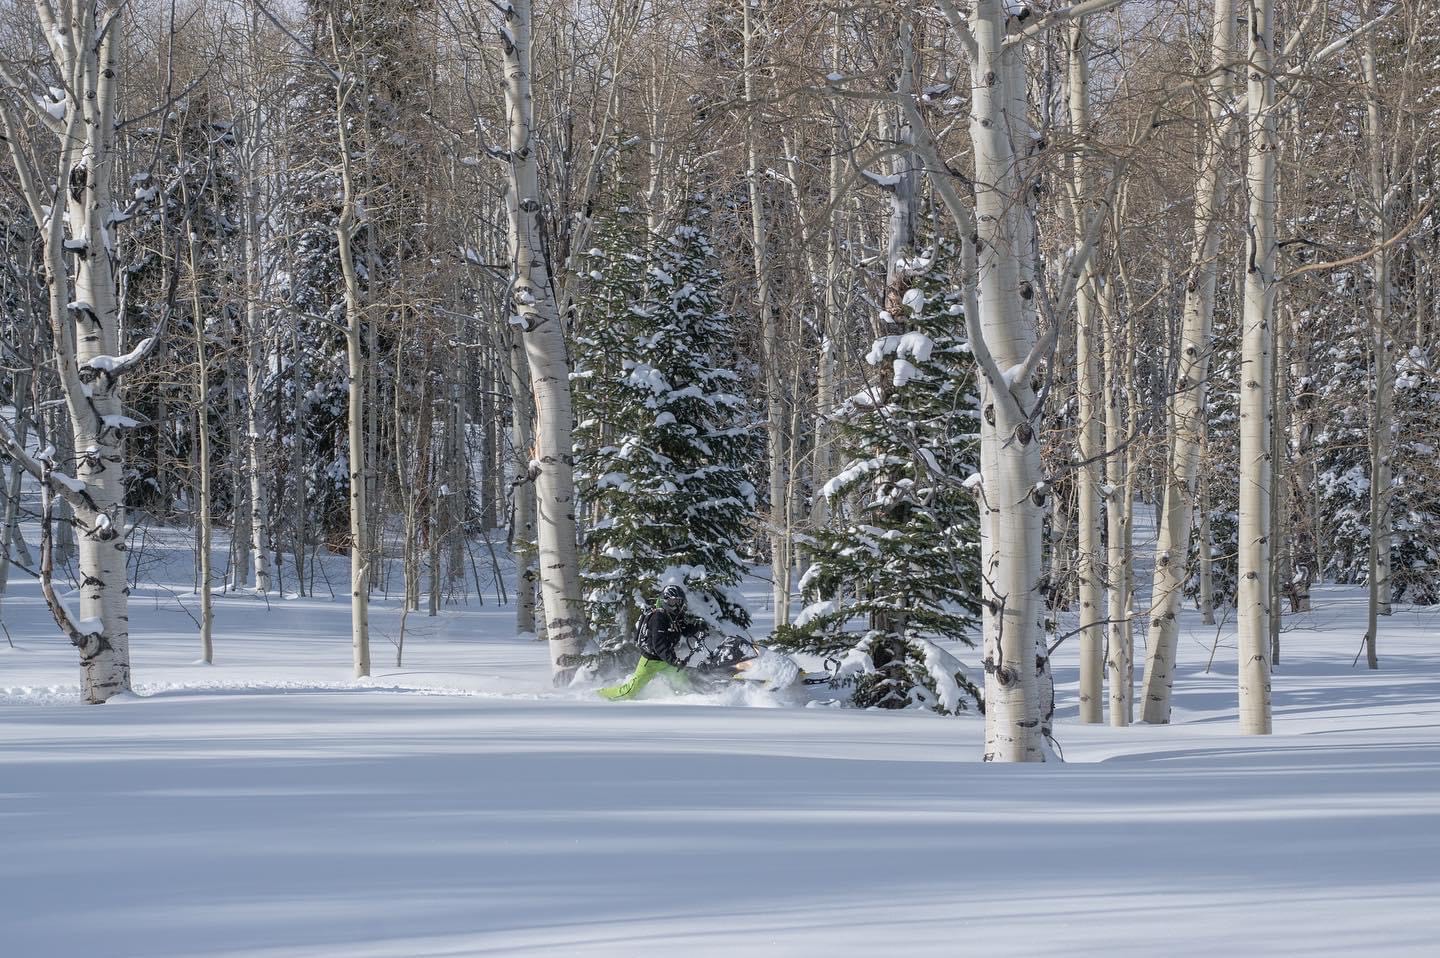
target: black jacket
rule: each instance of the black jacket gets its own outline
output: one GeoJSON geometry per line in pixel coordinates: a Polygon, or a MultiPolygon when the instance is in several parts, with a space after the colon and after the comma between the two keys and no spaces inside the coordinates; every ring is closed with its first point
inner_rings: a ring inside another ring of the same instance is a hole
{"type": "Polygon", "coordinates": [[[662,608],[649,610],[641,619],[636,636],[635,644],[645,658],[662,661],[677,666],[682,665],[682,656],[676,652],[681,639],[697,636],[704,631],[704,625],[700,620],[684,615],[674,616],[662,608]]]}

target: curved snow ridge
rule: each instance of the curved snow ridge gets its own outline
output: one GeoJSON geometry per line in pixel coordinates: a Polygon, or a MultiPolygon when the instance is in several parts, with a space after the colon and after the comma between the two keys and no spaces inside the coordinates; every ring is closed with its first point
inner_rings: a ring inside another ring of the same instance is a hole
{"type": "Polygon", "coordinates": [[[526,700],[538,700],[554,696],[537,691],[504,691],[453,686],[386,682],[367,680],[324,682],[292,680],[268,680],[140,683],[136,688],[137,698],[157,698],[192,694],[226,693],[239,694],[336,694],[361,693],[526,700]]]}
{"type": "MultiPolygon", "coordinates": [[[[147,700],[214,695],[312,695],[371,694],[522,701],[566,701],[601,702],[596,693],[599,686],[574,686],[562,689],[507,691],[450,686],[369,681],[325,682],[294,680],[208,680],[136,683],[133,692],[114,696],[105,704],[116,705],[147,700]]],[[[636,700],[651,704],[764,708],[787,708],[802,704],[757,682],[737,682],[718,691],[706,693],[652,694],[636,700]]],[[[78,683],[65,685],[0,687],[0,706],[75,706],[84,704],[78,683]]]]}
{"type": "Polygon", "coordinates": [[[0,688],[0,706],[9,704],[46,706],[57,705],[70,705],[81,704],[80,689],[77,685],[27,686],[14,686],[0,688]]]}
{"type": "MultiPolygon", "coordinates": [[[[515,692],[436,686],[365,682],[245,681],[212,681],[198,682],[153,682],[136,684],[133,693],[114,696],[106,704],[119,704],[129,701],[176,697],[193,694],[327,694],[368,693],[522,700],[538,700],[566,696],[562,693],[515,692]]],[[[68,706],[82,704],[80,686],[75,685],[0,687],[0,705],[68,706]]]]}
{"type": "MultiPolygon", "coordinates": [[[[677,692],[648,688],[634,698],[620,703],[607,703],[609,707],[656,706],[733,707],[777,709],[802,707],[805,703],[791,690],[766,689],[760,682],[736,681],[715,691],[705,692],[677,692]]],[[[581,689],[572,688],[567,691],[582,693],[577,697],[587,700],[603,701],[596,694],[599,686],[581,689]]]]}

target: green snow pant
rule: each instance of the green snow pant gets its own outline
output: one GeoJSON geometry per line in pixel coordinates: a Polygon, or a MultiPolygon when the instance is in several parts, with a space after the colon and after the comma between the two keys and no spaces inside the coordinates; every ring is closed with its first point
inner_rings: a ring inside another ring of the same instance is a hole
{"type": "Polygon", "coordinates": [[[681,669],[662,661],[641,657],[633,673],[627,680],[620,684],[599,689],[598,694],[607,699],[616,700],[632,698],[651,681],[658,676],[664,675],[677,691],[687,691],[691,689],[691,684],[681,669]]]}

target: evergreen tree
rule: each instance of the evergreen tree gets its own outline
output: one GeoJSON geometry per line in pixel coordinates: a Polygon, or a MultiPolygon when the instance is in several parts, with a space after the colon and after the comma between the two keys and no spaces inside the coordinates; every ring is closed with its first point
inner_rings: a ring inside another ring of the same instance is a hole
{"type": "MultiPolygon", "coordinates": [[[[1330,375],[1320,387],[1320,402],[1325,415],[1315,441],[1318,447],[1317,482],[1321,514],[1327,518],[1324,577],[1343,584],[1363,583],[1367,580],[1370,527],[1370,418],[1373,414],[1372,339],[1364,316],[1355,318],[1353,327],[1328,350],[1330,375]]],[[[1440,554],[1433,531],[1439,518],[1434,500],[1433,464],[1437,426],[1436,406],[1440,393],[1432,380],[1429,363],[1421,350],[1413,349],[1397,361],[1393,412],[1398,436],[1393,464],[1395,483],[1391,495],[1392,598],[1428,605],[1440,601],[1436,578],[1440,554]]]]}
{"type": "Polygon", "coordinates": [[[960,295],[933,257],[910,263],[912,287],[904,296],[905,317],[880,316],[894,332],[875,341],[866,361],[884,372],[881,382],[850,398],[836,412],[840,438],[848,453],[848,464],[821,492],[835,505],[835,526],[819,534],[801,588],[808,605],[794,626],[777,631],[777,644],[790,650],[824,656],[834,684],[851,688],[855,705],[894,708],[922,705],[946,715],[983,705],[979,689],[942,641],[973,647],[980,608],[980,563],[977,502],[972,487],[978,476],[977,421],[973,361],[964,338],[960,295]]]}
{"type": "MultiPolygon", "coordinates": [[[[337,129],[332,81],[317,67],[308,64],[288,85],[285,123],[289,129],[313,131],[311,136],[298,137],[287,146],[277,216],[286,245],[280,293],[286,308],[275,312],[275,319],[285,323],[294,348],[281,351],[279,374],[268,379],[266,391],[279,391],[279,397],[266,397],[287,412],[277,418],[278,440],[285,459],[295,461],[301,473],[290,478],[295,506],[307,526],[320,528],[329,542],[343,542],[347,527],[349,470],[345,427],[347,383],[342,327],[344,320],[341,269],[335,233],[341,182],[333,163],[337,129]]],[[[323,38],[318,25],[311,29],[316,42],[323,38]]]]}
{"type": "MultiPolygon", "coordinates": [[[[1239,394],[1238,303],[1232,308],[1217,308],[1214,317],[1215,327],[1206,400],[1205,454],[1199,473],[1199,488],[1205,489],[1208,509],[1212,596],[1215,611],[1234,605],[1238,588],[1239,520],[1239,394]]],[[[1190,574],[1185,587],[1186,595],[1198,602],[1200,598],[1199,564],[1200,550],[1207,546],[1198,532],[1203,517],[1197,507],[1194,517],[1196,532],[1191,538],[1190,574]]]]}
{"type": "Polygon", "coordinates": [[[1435,382],[1433,357],[1414,346],[1396,362],[1395,407],[1400,426],[1395,453],[1394,473],[1396,480],[1390,508],[1394,519],[1391,580],[1394,598],[1424,605],[1440,604],[1440,552],[1440,504],[1436,500],[1435,454],[1440,434],[1440,386],[1435,382]]]}
{"type": "Polygon", "coordinates": [[[576,429],[577,484],[591,514],[584,573],[588,622],[604,653],[627,647],[638,618],[660,586],[673,583],[686,587],[692,612],[721,634],[743,635],[751,620],[737,587],[747,567],[740,551],[749,538],[756,493],[748,472],[756,456],[756,437],[748,424],[749,410],[735,366],[734,325],[720,302],[721,277],[698,210],[663,242],[652,244],[624,212],[599,228],[600,247],[590,251],[590,269],[578,320],[575,395],[582,423],[576,429]]]}

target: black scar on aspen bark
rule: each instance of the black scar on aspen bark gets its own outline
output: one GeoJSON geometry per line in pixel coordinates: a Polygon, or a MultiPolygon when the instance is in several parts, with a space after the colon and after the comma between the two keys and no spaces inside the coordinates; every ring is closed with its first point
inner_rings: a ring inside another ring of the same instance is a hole
{"type": "Polygon", "coordinates": [[[1021,423],[1016,430],[1016,436],[1022,445],[1028,445],[1032,440],[1034,436],[1033,430],[1029,423],[1021,423]]]}
{"type": "Polygon", "coordinates": [[[985,420],[988,425],[994,426],[996,422],[994,404],[986,404],[984,411],[984,416],[985,420]]]}
{"type": "Polygon", "coordinates": [[[1020,285],[1019,292],[1023,300],[1029,301],[1033,296],[1033,287],[1029,281],[1023,281],[1020,285]]]}

